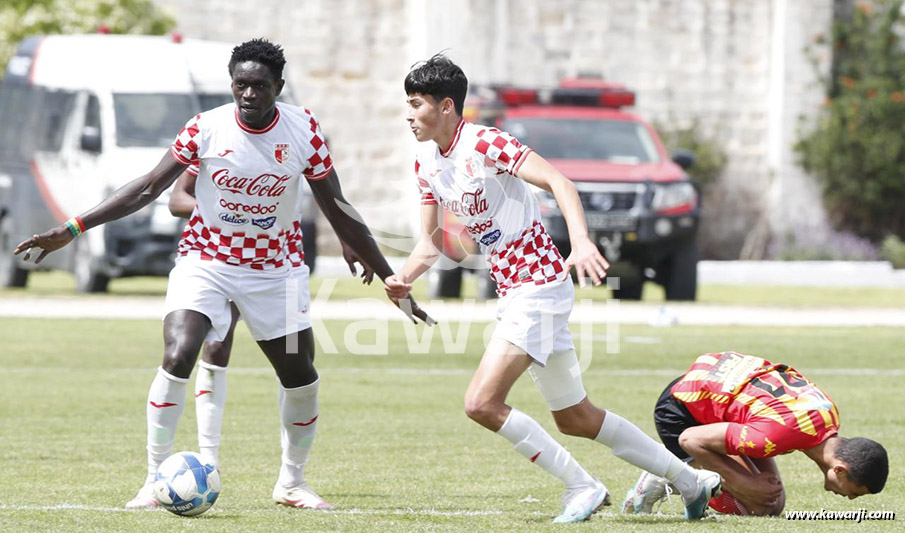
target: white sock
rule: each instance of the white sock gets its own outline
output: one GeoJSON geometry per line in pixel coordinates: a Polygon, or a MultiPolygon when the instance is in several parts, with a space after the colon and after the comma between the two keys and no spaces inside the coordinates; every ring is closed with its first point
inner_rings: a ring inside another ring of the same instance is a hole
{"type": "Polygon", "coordinates": [[[147,429],[148,475],[146,483],[154,480],[159,466],[171,453],[177,427],[184,408],[188,379],[179,378],[171,375],[159,367],[148,393],[147,416],[147,429]]]}
{"type": "Polygon", "coordinates": [[[595,480],[586,472],[567,450],[554,440],[548,432],[544,430],[541,425],[524,413],[516,409],[512,408],[506,420],[497,433],[512,443],[515,450],[563,482],[567,488],[594,484],[595,480]]]}
{"type": "Polygon", "coordinates": [[[195,383],[195,405],[198,429],[198,442],[200,454],[207,460],[218,466],[219,462],[218,452],[221,438],[222,423],[227,393],[226,367],[222,367],[201,361],[198,368],[195,383]]]}
{"type": "Polygon", "coordinates": [[[697,477],[694,470],[666,449],[662,444],[655,441],[629,421],[607,410],[604,421],[595,440],[611,448],[613,455],[633,465],[673,482],[685,498],[694,497],[697,490],[697,477]]]}
{"type": "Polygon", "coordinates": [[[316,431],[318,412],[318,397],[319,379],[308,385],[291,389],[286,389],[279,384],[278,399],[281,422],[282,463],[278,483],[283,486],[290,487],[304,482],[304,474],[303,470],[306,463],[312,446],[316,431]]]}

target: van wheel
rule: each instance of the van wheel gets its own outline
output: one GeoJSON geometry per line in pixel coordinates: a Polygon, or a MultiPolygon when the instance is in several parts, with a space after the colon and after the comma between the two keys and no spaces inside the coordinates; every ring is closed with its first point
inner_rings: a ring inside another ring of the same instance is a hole
{"type": "Polygon", "coordinates": [[[8,215],[0,223],[0,286],[7,288],[18,287],[26,287],[29,271],[19,266],[21,260],[19,256],[13,256],[12,252],[16,244],[12,231],[12,223],[11,219],[8,215]]]}
{"type": "Polygon", "coordinates": [[[76,290],[80,293],[102,293],[107,291],[110,278],[106,275],[100,272],[96,262],[92,257],[89,242],[85,237],[78,241],[76,246],[74,272],[76,280],[76,290]]]}
{"type": "Polygon", "coordinates": [[[431,270],[428,280],[428,294],[429,298],[459,298],[461,291],[463,269],[459,267],[447,270],[431,270]]]}
{"type": "Polygon", "coordinates": [[[664,285],[667,300],[674,301],[694,301],[696,298],[698,251],[697,239],[695,237],[673,254],[667,264],[664,285]]]}

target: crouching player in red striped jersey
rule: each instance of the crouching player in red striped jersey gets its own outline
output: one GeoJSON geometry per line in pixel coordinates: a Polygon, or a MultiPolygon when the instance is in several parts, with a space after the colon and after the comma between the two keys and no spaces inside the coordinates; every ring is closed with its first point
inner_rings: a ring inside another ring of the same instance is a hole
{"type": "Polygon", "coordinates": [[[569,271],[573,265],[583,286],[586,274],[599,286],[609,266],[588,236],[584,213],[574,185],[537,154],[509,134],[493,128],[466,123],[461,119],[468,81],[460,68],[440,53],[411,70],[404,81],[409,109],[407,118],[415,138],[422,143],[414,166],[422,200],[422,234],[401,273],[385,280],[386,290],[391,298],[405,297],[413,281],[439,258],[442,235],[440,205],[457,216],[471,231],[499,288],[498,324],[466,393],[465,412],[474,421],[509,441],[517,452],[564,483],[563,510],[554,522],[574,522],[586,519],[608,501],[608,490],[530,416],[506,404],[507,395],[519,376],[529,371],[562,433],[593,439],[610,448],[618,458],[669,479],[681,489],[688,519],[700,519],[710,498],[719,491],[720,479],[716,473],[692,469],[626,419],[593,406],[585,392],[568,323],[575,295],[569,271]],[[564,261],[543,226],[537,201],[528,184],[552,191],[568,223],[572,254],[564,261]]]}
{"type": "MultiPolygon", "coordinates": [[[[838,409],[828,395],[796,370],[786,365],[772,363],[762,358],[733,352],[700,355],[686,373],[669,384],[656,403],[654,418],[659,435],[667,448],[693,466],[719,472],[723,479],[723,493],[710,501],[710,508],[728,514],[777,515],[783,510],[786,496],[774,456],[800,450],[818,466],[824,475],[824,489],[851,499],[883,490],[888,474],[888,456],[882,445],[866,438],[845,438],[838,435],[840,421],[838,409]]],[[[643,473],[623,504],[624,513],[651,513],[653,504],[665,498],[670,487],[663,477],[643,473]]]]}

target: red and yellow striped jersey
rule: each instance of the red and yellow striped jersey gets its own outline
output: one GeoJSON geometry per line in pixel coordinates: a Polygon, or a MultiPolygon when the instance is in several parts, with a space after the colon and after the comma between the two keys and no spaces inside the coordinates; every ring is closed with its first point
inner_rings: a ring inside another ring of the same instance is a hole
{"type": "Polygon", "coordinates": [[[837,433],[840,421],[837,408],[828,395],[796,370],[786,365],[772,363],[762,358],[733,352],[705,354],[700,356],[686,373],[671,389],[672,396],[684,404],[696,421],[705,424],[729,422],[725,444],[729,454],[763,458],[814,447],[837,433]]]}

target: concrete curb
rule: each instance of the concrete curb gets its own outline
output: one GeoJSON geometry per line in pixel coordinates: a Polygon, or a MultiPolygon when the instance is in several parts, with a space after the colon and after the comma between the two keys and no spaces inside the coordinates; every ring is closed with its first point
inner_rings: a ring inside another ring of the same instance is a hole
{"type": "MultiPolygon", "coordinates": [[[[890,326],[905,327],[905,309],[857,308],[793,308],[715,305],[688,303],[673,304],[626,302],[613,300],[605,303],[576,303],[572,316],[572,323],[615,324],[647,324],[655,326],[694,325],[788,326],[793,327],[816,326],[837,327],[890,326]]],[[[0,299],[0,317],[53,318],[140,319],[158,320],[162,318],[164,298],[86,297],[54,298],[0,299]]],[[[379,320],[402,321],[404,317],[399,310],[386,301],[375,299],[360,299],[348,301],[317,301],[312,304],[311,315],[314,320],[379,320]]],[[[454,302],[437,300],[430,302],[419,302],[434,318],[444,323],[468,321],[487,323],[496,319],[496,302],[478,302],[470,301],[454,302]]]]}

